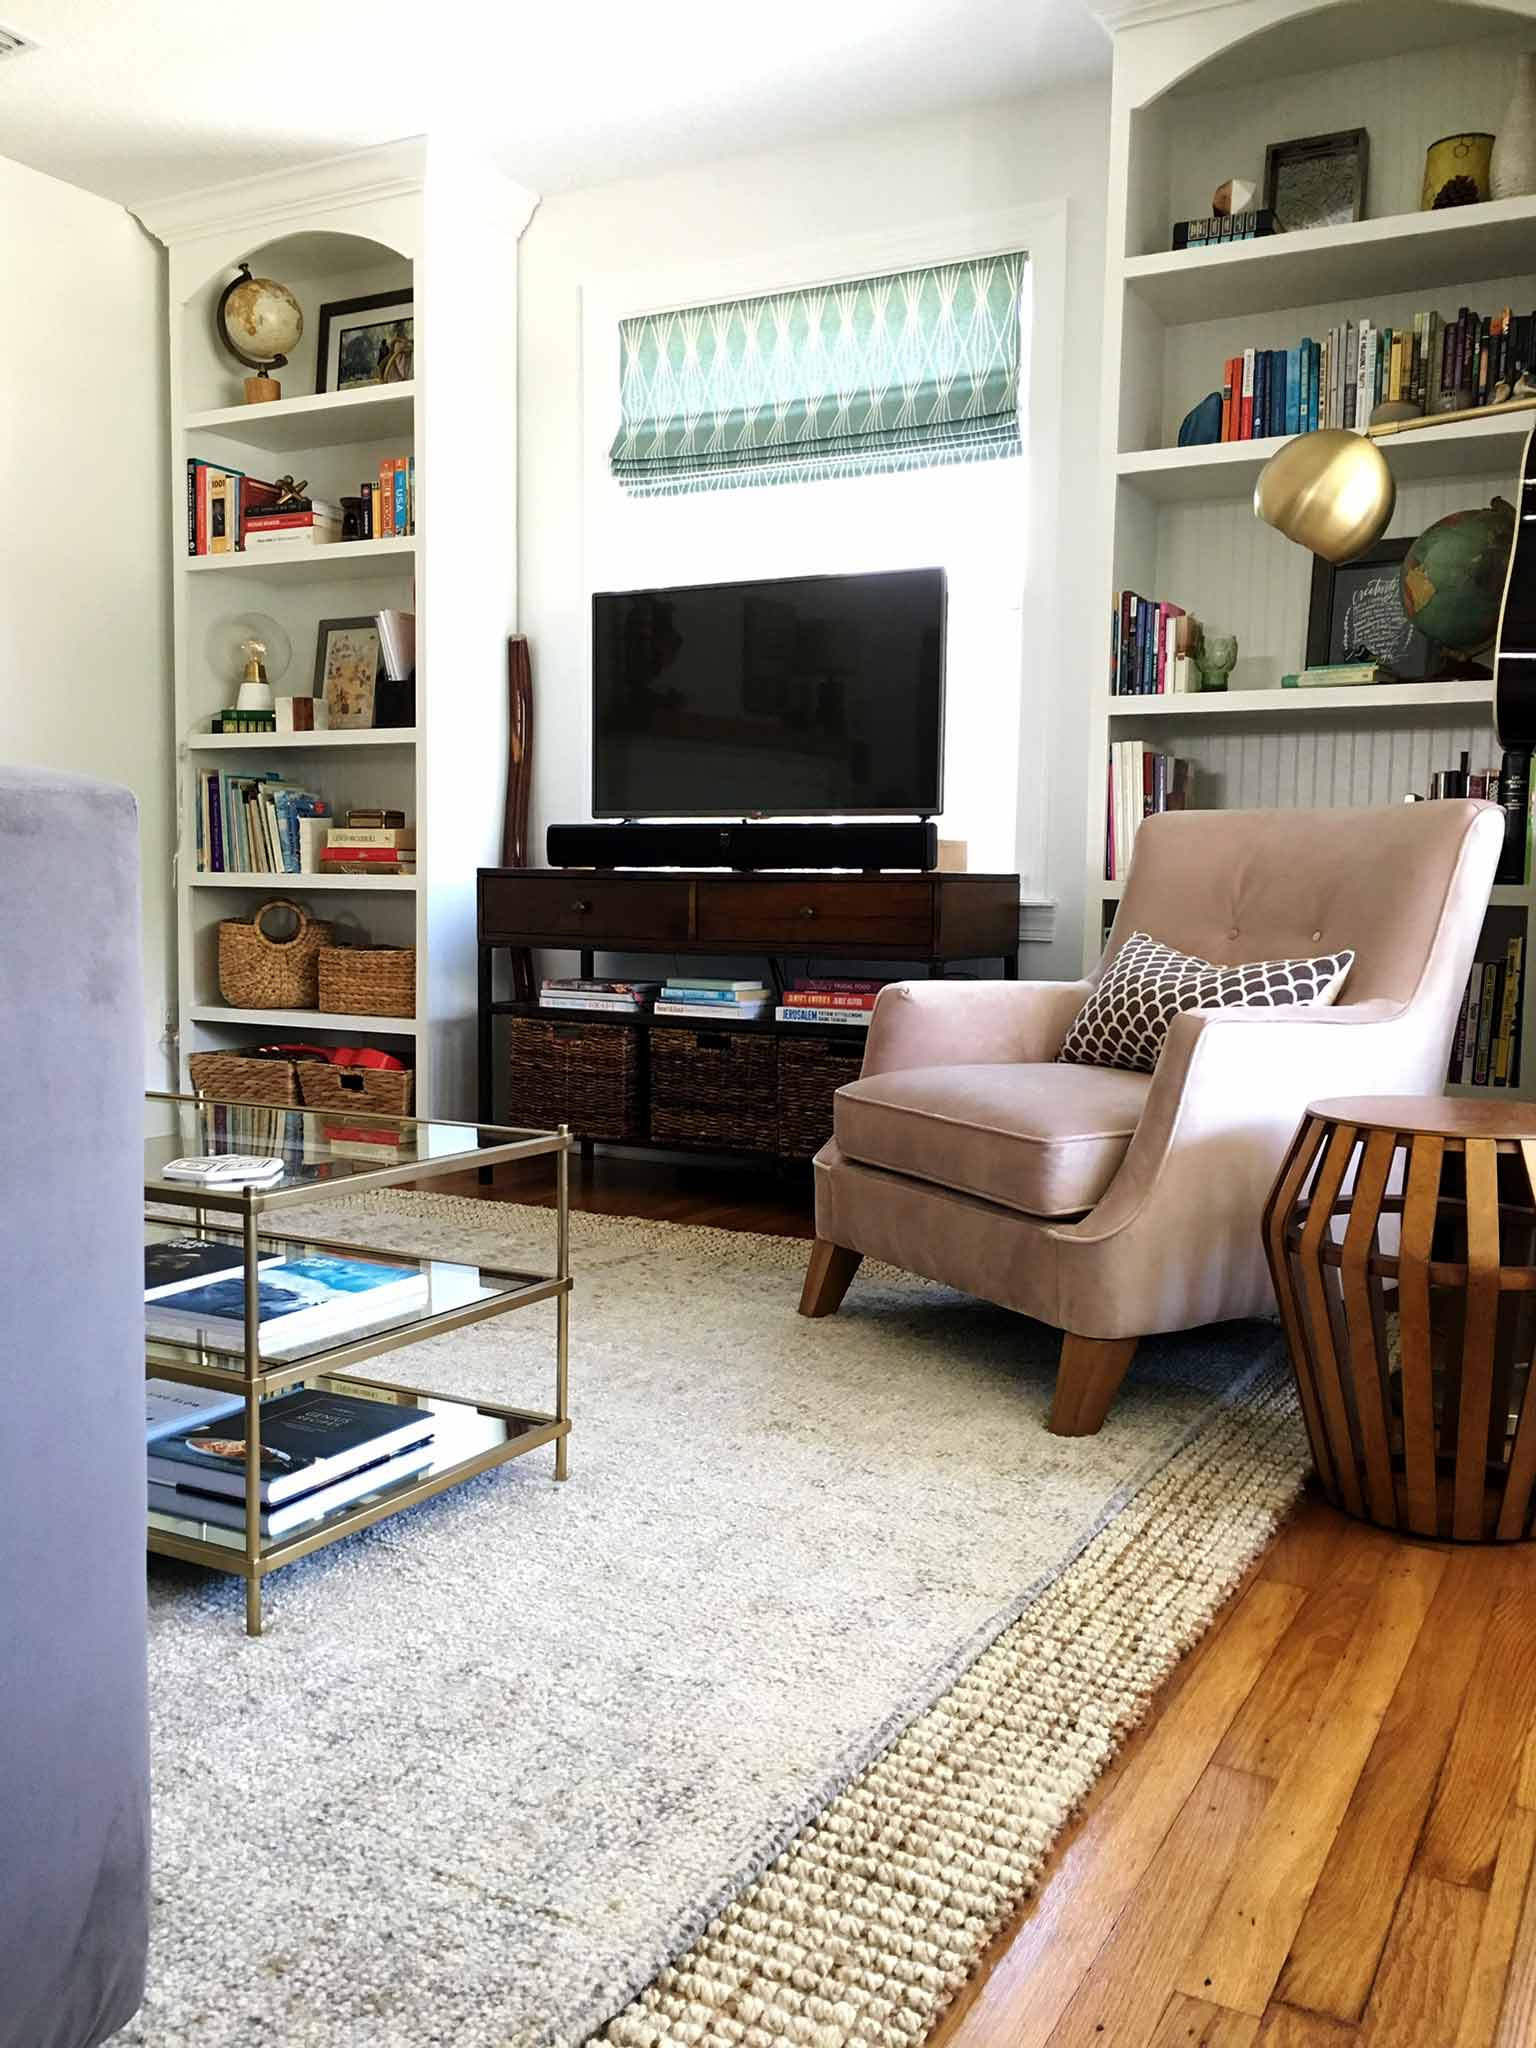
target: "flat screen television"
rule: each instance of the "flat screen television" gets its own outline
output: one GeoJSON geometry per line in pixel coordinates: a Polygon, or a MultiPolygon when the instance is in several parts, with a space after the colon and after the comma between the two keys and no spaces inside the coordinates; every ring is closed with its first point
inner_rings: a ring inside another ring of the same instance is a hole
{"type": "Polygon", "coordinates": [[[593,811],[596,818],[650,818],[937,814],[942,810],[946,592],[945,572],[934,568],[602,593],[593,596],[593,811]]]}

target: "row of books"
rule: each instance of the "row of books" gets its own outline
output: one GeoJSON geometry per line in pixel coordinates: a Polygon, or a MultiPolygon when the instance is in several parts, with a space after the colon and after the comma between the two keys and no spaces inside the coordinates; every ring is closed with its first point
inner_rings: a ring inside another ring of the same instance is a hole
{"type": "MultiPolygon", "coordinates": [[[[431,1411],[317,1389],[298,1388],[260,1403],[260,1529],[274,1539],[422,1471],[434,1460],[435,1419],[431,1411]]],[[[148,1509],[243,1531],[247,1484],[243,1397],[153,1376],[145,1381],[148,1509]]],[[[421,1270],[317,1254],[295,1259],[273,1254],[260,1261],[257,1280],[263,1358],[290,1356],[417,1313],[428,1304],[428,1282],[421,1270]]],[[[245,1275],[240,1250],[231,1244],[189,1237],[153,1241],[145,1246],[146,1327],[151,1338],[239,1354],[244,1348],[245,1275]]]]}
{"type": "Polygon", "coordinates": [[[1171,601],[1144,599],[1131,590],[1116,592],[1112,608],[1110,651],[1110,687],[1112,695],[1152,695],[1199,690],[1199,677],[1194,657],[1201,644],[1202,628],[1199,620],[1171,601]]]}
{"type": "Polygon", "coordinates": [[[226,466],[194,458],[187,461],[187,553],[198,556],[243,551],[247,526],[252,519],[275,509],[280,493],[277,485],[226,466]]]}
{"type": "Polygon", "coordinates": [[[381,460],[376,480],[366,480],[360,485],[362,537],[366,539],[410,535],[416,531],[416,512],[414,456],[381,460]]]}
{"type": "Polygon", "coordinates": [[[1184,759],[1153,750],[1139,740],[1117,741],[1111,744],[1108,777],[1105,874],[1108,881],[1123,881],[1129,872],[1137,832],[1144,819],[1168,811],[1180,811],[1188,808],[1192,781],[1192,765],[1184,759]]]}
{"type": "Polygon", "coordinates": [[[1172,225],[1171,250],[1176,251],[1271,236],[1277,231],[1274,211],[1270,208],[1254,208],[1235,213],[1193,218],[1172,225]]]}
{"type": "Polygon", "coordinates": [[[1243,440],[1337,428],[1365,431],[1378,404],[1389,401],[1416,405],[1426,413],[1481,407],[1505,396],[1536,355],[1536,312],[1518,317],[1507,307],[1487,316],[1463,306],[1452,321],[1432,309],[1414,313],[1411,326],[1378,326],[1367,320],[1340,322],[1318,341],[1306,336],[1292,348],[1247,350],[1228,359],[1223,368],[1221,440],[1243,440]]]}
{"type": "Polygon", "coordinates": [[[1519,1048],[1521,1010],[1523,1002],[1523,933],[1510,936],[1502,957],[1474,962],[1453,1038],[1447,1076],[1449,1082],[1504,1087],[1518,1086],[1520,1069],[1519,1048]]]}
{"type": "Polygon", "coordinates": [[[284,780],[276,769],[246,775],[210,769],[199,773],[196,830],[196,868],[199,873],[295,875],[334,873],[413,875],[416,863],[415,828],[404,826],[402,812],[350,808],[343,823],[333,818],[328,800],[312,789],[284,780]]]}
{"type": "Polygon", "coordinates": [[[659,982],[554,977],[541,982],[540,1008],[618,1015],[642,1013],[691,1021],[754,1021],[772,1014],[777,1021],[865,1027],[884,982],[873,979],[809,977],[789,981],[780,1002],[762,979],[720,979],[690,976],[659,982]]]}

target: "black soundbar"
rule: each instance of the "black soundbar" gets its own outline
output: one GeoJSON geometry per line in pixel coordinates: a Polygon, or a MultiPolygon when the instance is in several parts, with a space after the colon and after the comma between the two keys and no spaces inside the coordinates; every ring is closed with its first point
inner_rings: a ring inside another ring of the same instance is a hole
{"type": "Polygon", "coordinates": [[[554,823],[547,828],[546,853],[551,867],[701,869],[727,867],[742,871],[773,869],[932,870],[938,865],[937,825],[931,821],[856,821],[835,823],[554,823]]]}

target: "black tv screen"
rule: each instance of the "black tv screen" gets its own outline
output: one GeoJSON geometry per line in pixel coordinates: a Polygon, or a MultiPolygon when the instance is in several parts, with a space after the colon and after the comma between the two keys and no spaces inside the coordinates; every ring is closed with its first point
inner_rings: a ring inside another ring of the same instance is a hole
{"type": "Polygon", "coordinates": [[[593,811],[599,818],[845,814],[937,814],[942,808],[946,583],[942,568],[594,594],[593,601],[593,811]]]}

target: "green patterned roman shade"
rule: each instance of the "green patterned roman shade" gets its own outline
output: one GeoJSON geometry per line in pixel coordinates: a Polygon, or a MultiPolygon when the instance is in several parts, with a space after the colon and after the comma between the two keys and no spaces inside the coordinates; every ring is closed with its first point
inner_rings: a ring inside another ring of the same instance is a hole
{"type": "Polygon", "coordinates": [[[621,426],[611,449],[612,471],[628,492],[658,494],[846,476],[1011,455],[1019,452],[1020,309],[1025,257],[1016,253],[760,297],[646,315],[621,323],[621,426]]]}

